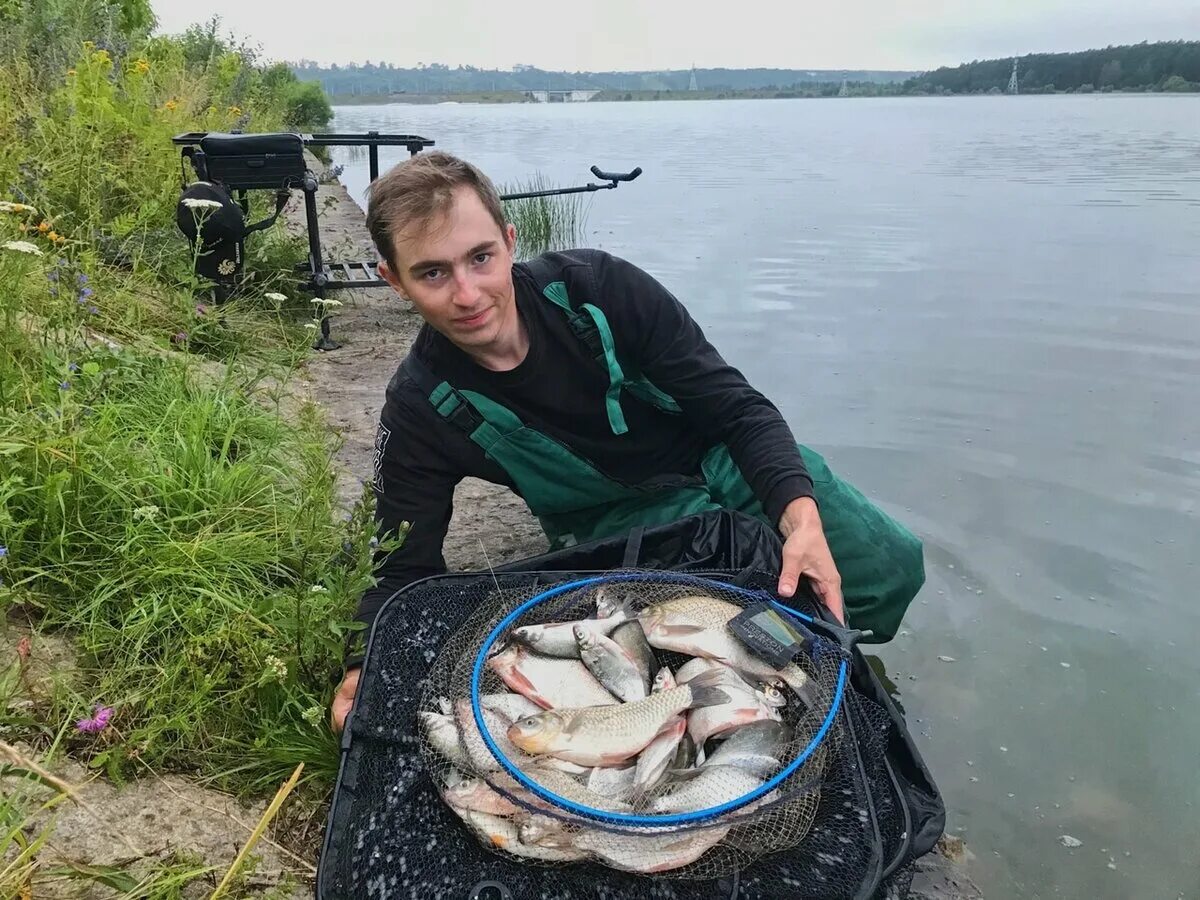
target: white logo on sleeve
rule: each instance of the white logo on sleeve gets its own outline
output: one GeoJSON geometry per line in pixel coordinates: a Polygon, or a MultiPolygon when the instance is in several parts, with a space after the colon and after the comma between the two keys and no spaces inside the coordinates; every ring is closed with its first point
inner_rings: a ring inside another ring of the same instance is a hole
{"type": "Polygon", "coordinates": [[[381,422],[378,427],[374,445],[373,486],[376,491],[383,493],[382,466],[386,447],[392,432],[381,422]]]}

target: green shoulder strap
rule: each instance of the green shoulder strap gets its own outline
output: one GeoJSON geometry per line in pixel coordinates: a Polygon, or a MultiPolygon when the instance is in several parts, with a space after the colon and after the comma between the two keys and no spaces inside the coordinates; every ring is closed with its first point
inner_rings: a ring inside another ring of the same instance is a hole
{"type": "Polygon", "coordinates": [[[628,429],[620,403],[620,392],[624,388],[642,400],[668,413],[680,413],[681,409],[674,399],[641,376],[626,377],[618,359],[612,330],[602,310],[591,302],[584,302],[577,311],[568,294],[566,283],[562,279],[562,269],[542,257],[524,263],[544,296],[565,312],[572,331],[598,363],[604,367],[609,377],[609,387],[606,393],[606,409],[612,431],[617,435],[627,433],[628,429]]]}

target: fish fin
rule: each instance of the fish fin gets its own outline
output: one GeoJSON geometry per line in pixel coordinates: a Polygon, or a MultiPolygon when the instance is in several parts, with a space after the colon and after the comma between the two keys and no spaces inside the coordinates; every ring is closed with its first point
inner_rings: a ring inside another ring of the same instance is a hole
{"type": "Polygon", "coordinates": [[[720,670],[711,670],[695,677],[687,683],[692,695],[688,708],[708,707],[730,702],[731,698],[727,692],[716,686],[721,683],[722,674],[720,670]]]}

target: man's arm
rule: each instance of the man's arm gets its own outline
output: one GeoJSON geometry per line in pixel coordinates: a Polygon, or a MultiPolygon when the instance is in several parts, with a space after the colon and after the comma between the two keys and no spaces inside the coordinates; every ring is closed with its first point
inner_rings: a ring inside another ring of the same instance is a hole
{"type": "Polygon", "coordinates": [[[389,391],[377,433],[373,485],[376,500],[375,521],[381,538],[394,536],[406,522],[409,528],[402,545],[389,553],[377,552],[375,560],[378,583],[362,595],[354,618],[366,627],[356,634],[358,639],[348,650],[344,665],[347,671],[331,703],[331,724],[339,732],[350,710],[357,690],[365,636],[383,604],[399,589],[419,579],[446,571],[442,548],[452,511],[454,490],[462,474],[447,443],[439,440],[439,423],[426,421],[389,391]]]}

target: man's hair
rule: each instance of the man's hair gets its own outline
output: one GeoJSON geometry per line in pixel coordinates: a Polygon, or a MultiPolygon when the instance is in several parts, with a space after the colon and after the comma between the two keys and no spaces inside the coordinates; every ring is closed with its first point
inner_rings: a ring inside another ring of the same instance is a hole
{"type": "Polygon", "coordinates": [[[455,189],[464,186],[473,189],[503,233],[506,223],[499,195],[490,179],[473,165],[444,151],[432,151],[414,156],[400,163],[378,178],[368,188],[367,228],[377,249],[393,271],[397,270],[393,239],[396,234],[413,226],[424,229],[435,217],[449,210],[455,189]]]}

